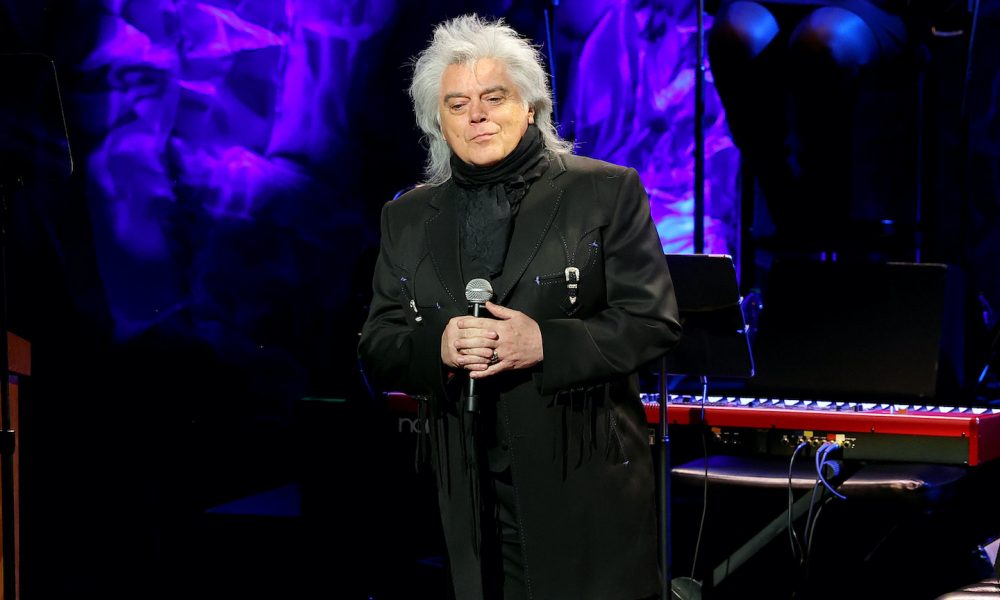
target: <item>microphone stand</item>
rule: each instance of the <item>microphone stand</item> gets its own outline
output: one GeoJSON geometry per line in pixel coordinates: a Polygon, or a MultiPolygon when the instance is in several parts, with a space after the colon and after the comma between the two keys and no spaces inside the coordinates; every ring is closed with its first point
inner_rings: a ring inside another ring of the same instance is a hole
{"type": "Polygon", "coordinates": [[[704,55],[705,47],[704,40],[705,36],[704,23],[705,4],[703,0],[697,0],[697,65],[695,74],[694,147],[694,254],[704,253],[705,237],[704,225],[705,209],[705,196],[704,192],[705,170],[705,142],[704,137],[705,89],[705,66],[704,55]]]}
{"type": "MultiPolygon", "coordinates": [[[[704,55],[705,47],[704,0],[697,0],[697,26],[696,43],[697,63],[695,73],[694,142],[694,254],[704,253],[705,237],[704,227],[705,207],[705,196],[704,192],[705,170],[704,118],[705,108],[705,66],[704,55]]],[[[671,483],[670,442],[668,428],[667,410],[669,403],[667,385],[667,360],[666,355],[661,358],[659,381],[659,423],[661,435],[659,454],[661,475],[660,479],[659,500],[661,508],[660,531],[661,544],[660,553],[663,586],[661,590],[661,600],[670,600],[674,597],[681,597],[680,593],[675,594],[672,589],[670,526],[671,516],[671,483]]]]}
{"type": "Polygon", "coordinates": [[[659,424],[661,436],[659,447],[660,471],[659,488],[658,492],[661,515],[659,526],[659,532],[661,545],[660,560],[660,567],[663,579],[663,586],[661,592],[661,600],[670,600],[672,587],[671,560],[671,546],[670,541],[671,529],[670,450],[670,443],[667,422],[667,407],[668,403],[667,388],[667,359],[665,355],[661,358],[659,380],[659,424]]]}
{"type": "MultiPolygon", "coordinates": [[[[659,368],[659,424],[660,430],[658,498],[660,507],[660,565],[663,578],[660,600],[701,600],[702,584],[694,578],[697,555],[693,559],[691,577],[673,577],[671,543],[671,481],[672,477],[668,411],[670,403],[668,385],[668,375],[697,376],[701,383],[701,415],[696,421],[703,429],[707,424],[704,408],[707,401],[709,377],[744,379],[753,376],[754,368],[746,322],[742,312],[738,281],[731,255],[666,254],[666,258],[674,283],[679,314],[684,332],[677,346],[661,357],[659,368]]],[[[688,411],[692,405],[681,407],[688,411]]],[[[708,484],[707,474],[703,485],[708,484]]]]}

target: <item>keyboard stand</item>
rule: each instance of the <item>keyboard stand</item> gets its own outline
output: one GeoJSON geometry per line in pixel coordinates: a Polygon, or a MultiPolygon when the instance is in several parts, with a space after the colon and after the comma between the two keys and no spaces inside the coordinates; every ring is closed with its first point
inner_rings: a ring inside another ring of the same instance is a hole
{"type": "MultiPolygon", "coordinates": [[[[773,540],[786,531],[789,520],[789,511],[787,510],[779,515],[751,539],[713,569],[710,581],[713,588],[718,586],[726,577],[744,564],[773,540]]],[[[811,500],[811,494],[806,493],[793,503],[791,510],[791,521],[796,521],[807,513],[811,500]]]]}
{"type": "MultiPolygon", "coordinates": [[[[969,469],[961,466],[914,463],[894,463],[890,464],[857,464],[851,473],[851,465],[847,465],[846,476],[835,488],[853,501],[883,501],[914,506],[921,510],[950,499],[959,481],[965,477],[969,469]]],[[[699,458],[672,469],[672,476],[679,484],[702,487],[707,482],[715,487],[731,486],[775,490],[788,489],[788,458],[757,456],[710,455],[707,459],[699,458]]],[[[812,501],[811,491],[815,482],[815,469],[811,455],[798,461],[793,472],[791,484],[794,491],[805,491],[791,506],[791,521],[787,508],[713,568],[705,584],[707,588],[715,588],[788,529],[788,523],[801,519],[807,512],[812,501]]]]}

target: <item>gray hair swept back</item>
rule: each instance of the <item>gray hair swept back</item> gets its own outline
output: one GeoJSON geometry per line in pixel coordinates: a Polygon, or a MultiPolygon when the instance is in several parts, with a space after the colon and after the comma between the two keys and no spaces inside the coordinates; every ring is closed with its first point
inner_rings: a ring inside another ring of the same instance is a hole
{"type": "Polygon", "coordinates": [[[570,153],[573,148],[572,143],[560,138],[553,123],[553,101],[539,50],[500,19],[491,22],[472,14],[445,21],[435,28],[430,45],[417,56],[413,63],[413,78],[409,89],[418,125],[424,133],[428,146],[428,156],[425,169],[428,184],[439,184],[451,178],[450,151],[441,129],[438,103],[442,78],[447,67],[454,64],[472,64],[481,59],[492,58],[504,63],[513,82],[519,89],[526,104],[534,108],[534,121],[541,134],[545,147],[555,153],[570,153]]]}

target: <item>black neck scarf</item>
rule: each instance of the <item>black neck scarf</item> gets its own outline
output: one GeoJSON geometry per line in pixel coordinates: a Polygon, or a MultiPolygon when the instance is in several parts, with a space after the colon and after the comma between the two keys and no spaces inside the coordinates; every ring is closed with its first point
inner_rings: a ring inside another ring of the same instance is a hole
{"type": "Polygon", "coordinates": [[[461,196],[460,203],[461,241],[464,275],[468,278],[482,277],[491,279],[502,271],[513,228],[513,221],[518,211],[520,202],[526,194],[531,183],[544,173],[548,165],[543,141],[537,127],[531,123],[514,150],[497,164],[489,167],[479,167],[467,164],[453,153],[451,159],[452,177],[461,196]]]}

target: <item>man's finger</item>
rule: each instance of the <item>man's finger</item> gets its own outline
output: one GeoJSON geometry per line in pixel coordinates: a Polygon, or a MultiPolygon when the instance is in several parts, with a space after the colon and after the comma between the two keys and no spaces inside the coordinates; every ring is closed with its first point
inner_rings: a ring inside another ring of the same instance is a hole
{"type": "Polygon", "coordinates": [[[470,337],[468,338],[457,338],[454,342],[454,347],[457,349],[480,348],[490,348],[496,344],[496,338],[478,337],[470,337]]]}
{"type": "Polygon", "coordinates": [[[470,330],[481,330],[485,336],[487,334],[494,335],[496,333],[492,330],[492,326],[496,323],[495,319],[491,319],[471,317],[458,322],[458,329],[464,334],[470,330]]]}
{"type": "Polygon", "coordinates": [[[485,306],[490,313],[501,319],[509,319],[520,313],[520,312],[488,301],[485,306]]]}

